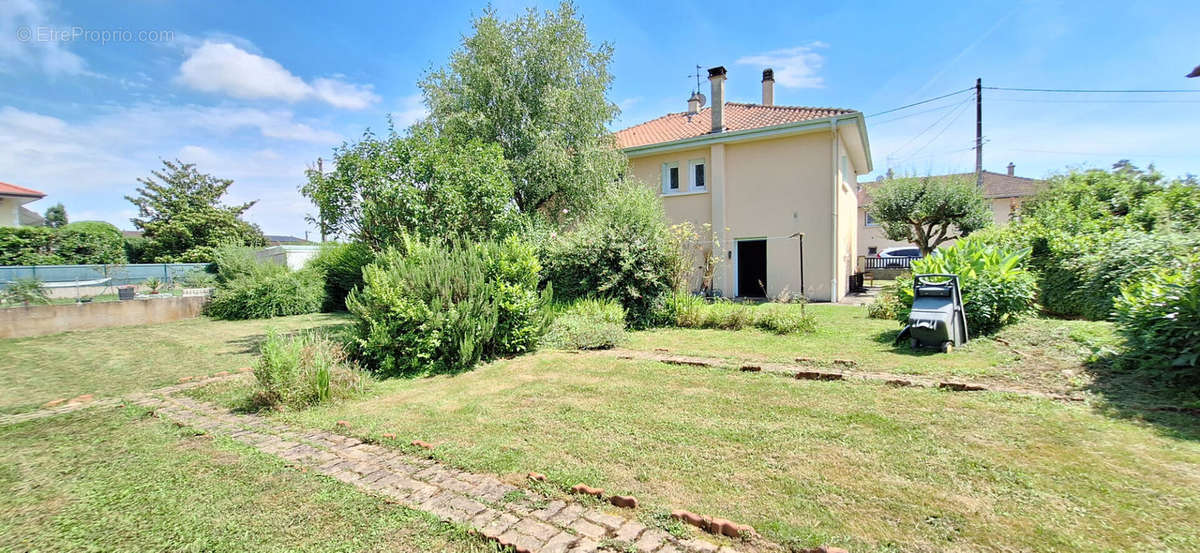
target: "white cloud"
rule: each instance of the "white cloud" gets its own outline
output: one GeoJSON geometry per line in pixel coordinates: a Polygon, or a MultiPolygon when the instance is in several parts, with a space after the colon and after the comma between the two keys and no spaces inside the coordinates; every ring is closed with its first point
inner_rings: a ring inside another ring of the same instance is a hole
{"type": "Polygon", "coordinates": [[[423,98],[419,93],[401,98],[399,110],[391,114],[393,123],[400,129],[406,128],[424,119],[428,116],[428,110],[423,102],[423,98]]]}
{"type": "Polygon", "coordinates": [[[824,57],[813,50],[828,47],[825,43],[816,41],[806,45],[772,51],[740,58],[735,63],[749,65],[754,65],[764,68],[773,68],[776,83],[781,86],[791,88],[822,88],[824,84],[823,79],[817,73],[824,63],[824,57]]]}
{"type": "Polygon", "coordinates": [[[293,74],[275,60],[248,51],[230,42],[218,42],[207,40],[194,49],[180,67],[177,82],[196,90],[225,94],[242,99],[278,99],[293,103],[308,99],[317,99],[338,108],[351,109],[364,109],[381,98],[373,92],[370,85],[357,85],[330,78],[319,78],[310,83],[293,74]]]}
{"type": "Polygon", "coordinates": [[[53,39],[55,34],[43,32],[58,29],[52,25],[40,6],[33,0],[0,0],[0,73],[11,72],[18,66],[32,66],[52,76],[90,74],[86,69],[86,62],[82,57],[66,49],[64,43],[53,39]]]}

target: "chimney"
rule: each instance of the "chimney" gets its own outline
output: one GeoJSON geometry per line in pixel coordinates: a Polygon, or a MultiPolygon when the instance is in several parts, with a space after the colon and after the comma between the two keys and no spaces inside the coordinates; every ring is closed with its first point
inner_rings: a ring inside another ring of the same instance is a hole
{"type": "Polygon", "coordinates": [[[773,69],[769,68],[763,70],[762,77],[762,105],[767,106],[773,106],[773,88],[774,84],[773,69]]]}
{"type": "Polygon", "coordinates": [[[687,115],[696,115],[703,104],[705,100],[702,95],[695,91],[688,100],[688,104],[687,115]]]}
{"type": "Polygon", "coordinates": [[[725,128],[723,117],[724,97],[724,83],[726,79],[726,70],[722,65],[708,69],[711,86],[711,105],[712,133],[718,133],[723,132],[725,128]]]}
{"type": "Polygon", "coordinates": [[[1010,162],[1007,166],[1007,175],[1010,176],[1014,176],[1015,167],[1014,163],[1010,162]]]}

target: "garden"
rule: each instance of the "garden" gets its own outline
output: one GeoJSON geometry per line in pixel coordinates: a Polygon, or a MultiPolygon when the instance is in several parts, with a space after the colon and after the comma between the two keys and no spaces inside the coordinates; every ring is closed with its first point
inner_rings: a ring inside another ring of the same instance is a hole
{"type": "MultiPolygon", "coordinates": [[[[100,542],[114,549],[377,550],[494,550],[482,523],[426,514],[446,505],[393,498],[377,483],[406,481],[375,467],[354,473],[363,456],[445,468],[473,482],[492,478],[514,489],[481,507],[534,517],[569,504],[621,519],[596,533],[599,548],[630,551],[638,534],[752,551],[1103,551],[1200,549],[1200,348],[1200,186],[1127,165],[1061,173],[1004,228],[981,224],[977,190],[928,194],[929,180],[901,179],[873,208],[909,203],[896,213],[920,213],[932,200],[960,215],[959,239],[914,263],[914,271],[958,274],[973,340],[947,355],[894,343],[912,305],[911,276],[903,276],[871,306],[813,304],[789,293],[755,304],[694,294],[686,285],[720,259],[694,266],[695,229],[670,226],[656,191],[630,177],[606,130],[617,110],[606,98],[611,47],[591,44],[571,5],[506,21],[487,10],[448,61],[419,82],[430,116],[407,130],[392,128],[336,147],[331,171],[310,170],[301,191],[317,207],[314,220],[331,240],[300,270],[258,261],[252,253],[257,238],[243,225],[180,250],[167,237],[186,235],[146,202],[141,210],[155,237],[144,254],[165,261],[206,261],[214,292],[203,319],[0,341],[0,384],[5,467],[0,473],[1,549],[83,549],[100,542]],[[320,440],[353,451],[356,461],[303,464],[320,440]],[[252,447],[245,436],[281,428],[252,447]],[[547,69],[526,78],[521,66],[547,69]],[[87,410],[94,397],[111,401],[87,410]]],[[[229,184],[171,164],[147,186],[147,198],[195,194],[213,206],[229,184]]],[[[246,205],[220,211],[232,220],[246,205]]]]}

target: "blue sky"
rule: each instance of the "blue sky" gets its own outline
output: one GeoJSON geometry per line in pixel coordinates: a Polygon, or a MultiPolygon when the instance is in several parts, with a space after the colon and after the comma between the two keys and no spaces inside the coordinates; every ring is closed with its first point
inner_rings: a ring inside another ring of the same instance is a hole
{"type": "MultiPolygon", "coordinates": [[[[235,180],[229,201],[261,200],[246,216],[271,234],[304,234],[310,206],[296,191],[307,165],[368,128],[382,129],[389,112],[403,125],[424,115],[415,84],[424,71],[443,62],[485,4],[438,3],[151,1],[66,3],[37,0],[0,0],[0,180],[44,191],[49,197],[29,206],[39,212],[61,200],[73,220],[102,219],[128,229],[133,207],[124,199],[163,157],[195,162],[204,171],[235,180]]],[[[1182,77],[1200,61],[1200,2],[909,2],[745,3],[691,1],[578,4],[592,39],[614,45],[612,100],[624,110],[614,129],[685,109],[695,67],[727,66],[729,100],[759,102],[761,68],[776,68],[776,104],[844,107],[874,113],[971,86],[980,76],[985,86],[1088,89],[1200,89],[1200,80],[1182,77]]],[[[1142,165],[1152,162],[1169,175],[1200,172],[1200,94],[1052,94],[984,90],[985,168],[999,172],[1012,160],[1021,175],[1039,177],[1070,167],[1103,167],[1124,156],[1142,165]]],[[[966,94],[867,120],[876,173],[891,167],[904,174],[973,170],[974,106],[966,94]]],[[[503,1],[492,4],[506,17],[549,4],[503,1]]]]}

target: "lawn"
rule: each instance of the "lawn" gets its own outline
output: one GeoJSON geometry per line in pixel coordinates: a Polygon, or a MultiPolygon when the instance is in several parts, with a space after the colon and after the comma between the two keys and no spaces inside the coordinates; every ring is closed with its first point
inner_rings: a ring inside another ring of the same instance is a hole
{"type": "Polygon", "coordinates": [[[259,453],[228,438],[201,436],[131,410],[78,413],[0,428],[0,542],[0,551],[294,551],[317,552],[372,551],[428,551],[479,552],[495,550],[460,529],[437,521],[429,515],[398,507],[332,479],[288,468],[284,461],[259,453]]]}
{"type": "MultiPolygon", "coordinates": [[[[455,376],[386,381],[377,385],[371,397],[322,408],[271,415],[302,426],[338,429],[335,420],[349,421],[352,434],[378,439],[387,432],[438,444],[434,455],[463,468],[519,478],[528,471],[543,472],[561,488],[581,482],[637,497],[653,507],[708,513],[753,525],[769,539],[791,545],[837,544],[853,551],[1197,551],[1200,544],[1200,431],[1185,438],[1136,421],[1110,418],[1088,406],[994,393],[959,393],[862,383],[801,381],[760,374],[619,359],[609,355],[554,352],[501,361],[455,376]]],[[[230,383],[194,392],[202,398],[237,404],[249,389],[230,383]]]]}
{"type": "Polygon", "coordinates": [[[173,383],[182,376],[209,374],[251,365],[256,356],[258,344],[269,327],[290,330],[335,324],[345,321],[344,316],[322,314],[249,321],[216,321],[205,317],[163,324],[72,332],[40,337],[0,340],[0,387],[0,412],[17,412],[31,410],[50,400],[73,397],[82,394],[94,394],[97,398],[153,388],[173,383]]]}
{"type": "Polygon", "coordinates": [[[669,328],[633,333],[628,348],[649,351],[666,348],[670,353],[728,359],[793,363],[798,356],[828,363],[834,359],[854,360],[863,371],[943,376],[969,381],[993,382],[1062,393],[1087,387],[1090,381],[1084,364],[1093,349],[1115,343],[1111,325],[1105,322],[1029,319],[1008,327],[993,337],[977,337],[951,354],[941,354],[929,349],[913,353],[906,344],[894,347],[893,339],[902,326],[896,321],[867,318],[865,306],[815,304],[805,306],[817,319],[817,330],[810,334],[779,335],[753,329],[734,332],[714,330],[669,328]]]}

